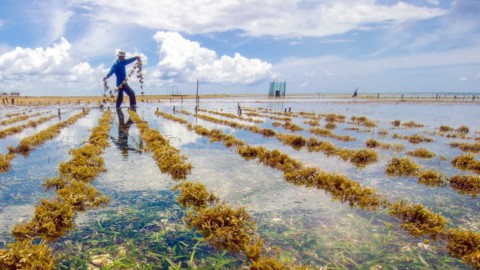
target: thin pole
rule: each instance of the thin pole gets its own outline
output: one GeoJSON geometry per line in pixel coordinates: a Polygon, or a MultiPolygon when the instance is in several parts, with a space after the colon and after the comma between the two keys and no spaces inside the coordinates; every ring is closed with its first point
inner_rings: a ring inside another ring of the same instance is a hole
{"type": "Polygon", "coordinates": [[[197,78],[197,82],[196,95],[196,107],[198,111],[199,108],[199,93],[198,95],[199,89],[199,81],[197,78]]]}

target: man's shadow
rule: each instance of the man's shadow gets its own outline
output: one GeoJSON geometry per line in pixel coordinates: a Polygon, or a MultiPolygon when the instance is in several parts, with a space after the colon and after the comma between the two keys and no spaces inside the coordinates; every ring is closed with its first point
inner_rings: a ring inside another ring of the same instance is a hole
{"type": "Polygon", "coordinates": [[[138,149],[133,148],[128,145],[129,130],[133,123],[133,121],[129,118],[125,123],[125,118],[121,108],[117,108],[116,110],[119,122],[118,125],[118,138],[111,137],[112,140],[115,145],[121,150],[122,156],[127,157],[128,157],[128,152],[129,150],[138,152],[138,149]]]}

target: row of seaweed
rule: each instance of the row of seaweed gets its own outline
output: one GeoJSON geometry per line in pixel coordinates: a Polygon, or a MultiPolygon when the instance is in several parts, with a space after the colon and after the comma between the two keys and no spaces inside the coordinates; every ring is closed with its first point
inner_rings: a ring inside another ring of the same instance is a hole
{"type": "Polygon", "coordinates": [[[13,231],[15,242],[8,244],[6,249],[0,249],[0,269],[54,269],[56,260],[49,244],[63,236],[69,231],[73,230],[75,226],[74,221],[77,212],[106,205],[109,201],[108,197],[102,194],[90,184],[97,175],[106,170],[102,156],[104,149],[109,146],[109,133],[111,125],[112,111],[106,111],[100,119],[98,125],[92,131],[87,144],[79,148],[70,150],[72,158],[66,162],[59,163],[59,175],[53,178],[46,179],[45,183],[46,191],[53,189],[57,196],[51,199],[41,199],[40,203],[36,204],[33,216],[30,221],[14,226],[13,231]]]}
{"type": "Polygon", "coordinates": [[[0,139],[15,134],[19,133],[28,128],[35,128],[39,125],[52,119],[58,116],[54,115],[50,115],[52,116],[42,117],[40,118],[35,120],[31,120],[26,123],[16,126],[5,129],[4,130],[0,130],[0,139]]]}
{"type": "Polygon", "coordinates": [[[83,117],[89,113],[89,110],[85,110],[66,120],[53,125],[45,129],[40,131],[34,135],[23,138],[16,147],[10,146],[6,148],[10,151],[6,154],[0,154],[0,173],[4,173],[11,169],[11,161],[15,158],[17,153],[24,155],[28,155],[28,153],[36,147],[53,138],[59,134],[63,128],[73,124],[79,119],[83,117]]]}
{"type": "Polygon", "coordinates": [[[250,126],[235,122],[219,119],[209,116],[199,114],[195,114],[196,117],[208,121],[219,124],[227,125],[236,128],[247,130],[268,137],[276,136],[277,139],[284,144],[289,146],[298,151],[307,146],[309,152],[322,152],[328,156],[336,156],[345,161],[347,161],[360,168],[362,168],[378,161],[378,156],[377,152],[371,149],[365,149],[355,150],[344,148],[338,148],[333,144],[327,141],[321,141],[313,137],[307,139],[301,135],[277,133],[275,131],[268,129],[263,129],[256,126],[250,126]]]}
{"type": "MultiPolygon", "coordinates": [[[[374,210],[380,207],[388,207],[390,214],[400,219],[402,227],[414,237],[421,237],[428,236],[435,240],[439,237],[449,242],[447,248],[450,255],[460,258],[468,264],[476,268],[480,268],[480,233],[459,229],[446,229],[447,220],[441,215],[434,213],[421,204],[415,204],[402,200],[391,203],[371,188],[362,187],[359,183],[350,179],[345,175],[324,172],[314,167],[306,166],[300,162],[277,150],[268,150],[262,146],[250,146],[238,139],[219,130],[210,130],[187,122],[186,127],[200,135],[210,137],[210,141],[221,141],[229,148],[235,145],[235,151],[246,160],[256,159],[264,165],[284,172],[285,180],[295,184],[322,189],[331,194],[333,199],[348,203],[352,207],[356,206],[362,209],[374,210]]],[[[184,120],[183,118],[171,117],[169,119],[179,122],[176,118],[184,120]]]]}
{"type": "Polygon", "coordinates": [[[259,124],[264,123],[264,121],[259,119],[255,119],[250,117],[246,117],[238,116],[232,113],[227,113],[210,110],[202,109],[198,109],[198,111],[205,112],[222,116],[229,118],[242,120],[245,121],[254,123],[259,124]]]}
{"type": "Polygon", "coordinates": [[[46,113],[48,112],[39,112],[29,115],[23,115],[13,118],[1,121],[0,124],[1,125],[7,125],[18,122],[26,120],[30,118],[35,117],[46,113]]]}
{"type": "MultiPolygon", "coordinates": [[[[454,191],[455,190],[462,194],[471,195],[474,199],[480,192],[480,177],[477,175],[461,175],[457,174],[448,178],[443,174],[431,169],[421,170],[420,165],[407,157],[401,158],[394,157],[389,162],[385,171],[388,176],[394,176],[401,177],[405,176],[418,178],[418,183],[431,187],[445,187],[448,183],[454,191]]],[[[478,173],[480,172],[480,162],[474,159],[473,155],[458,156],[452,160],[452,165],[463,170],[472,170],[478,173]]]]}
{"type": "MultiPolygon", "coordinates": [[[[180,189],[180,195],[177,200],[182,206],[191,209],[187,214],[187,223],[188,227],[197,229],[204,237],[207,242],[216,248],[245,255],[250,265],[249,269],[302,269],[306,268],[289,265],[288,266],[274,258],[263,255],[264,250],[263,243],[256,231],[254,220],[243,207],[233,208],[226,203],[219,200],[213,193],[209,193],[204,185],[198,182],[193,183],[186,180],[191,171],[192,166],[187,160],[186,156],[180,154],[178,149],[170,145],[169,141],[156,130],[149,128],[148,123],[142,120],[136,112],[129,110],[129,115],[140,131],[142,138],[146,144],[146,150],[153,152],[153,158],[162,172],[167,173],[175,180],[183,180],[181,184],[176,185],[174,189],[180,189]]],[[[168,119],[180,119],[171,114],[168,119]]],[[[157,111],[157,115],[162,115],[157,111]]]]}

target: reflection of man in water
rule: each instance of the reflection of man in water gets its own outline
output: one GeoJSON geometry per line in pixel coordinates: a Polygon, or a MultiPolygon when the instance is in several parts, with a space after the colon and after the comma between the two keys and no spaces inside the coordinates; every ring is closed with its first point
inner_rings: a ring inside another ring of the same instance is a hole
{"type": "Polygon", "coordinates": [[[123,156],[128,156],[128,150],[136,150],[128,147],[129,128],[130,128],[133,123],[133,121],[129,118],[127,122],[125,124],[124,115],[121,109],[122,108],[118,108],[116,109],[119,122],[118,125],[118,139],[112,138],[112,140],[118,147],[121,151],[123,156]]]}

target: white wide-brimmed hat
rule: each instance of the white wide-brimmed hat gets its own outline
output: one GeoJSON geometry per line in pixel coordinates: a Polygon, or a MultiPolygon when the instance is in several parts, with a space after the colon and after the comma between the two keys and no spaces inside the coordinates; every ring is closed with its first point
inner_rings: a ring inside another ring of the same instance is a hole
{"type": "Polygon", "coordinates": [[[126,54],[124,51],[120,50],[115,54],[118,56],[125,56],[126,54]]]}

